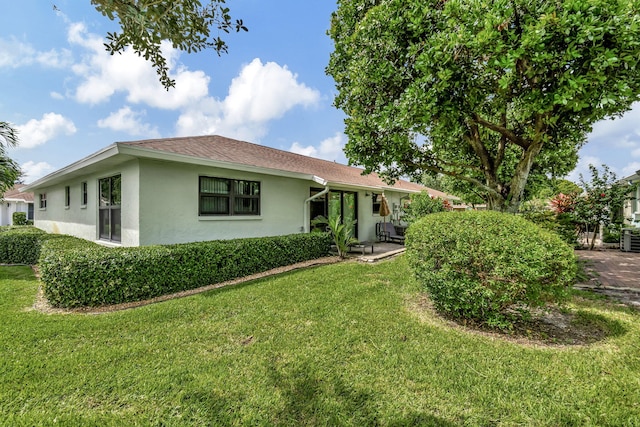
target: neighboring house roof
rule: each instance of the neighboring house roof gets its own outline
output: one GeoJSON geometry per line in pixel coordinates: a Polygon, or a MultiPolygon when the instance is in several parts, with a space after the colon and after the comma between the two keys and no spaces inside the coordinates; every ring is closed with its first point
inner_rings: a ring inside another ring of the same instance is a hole
{"type": "Polygon", "coordinates": [[[6,201],[10,201],[30,203],[34,202],[34,197],[33,193],[27,192],[21,192],[22,187],[23,188],[27,186],[23,184],[15,184],[12,188],[6,191],[2,197],[2,200],[6,201]]]}
{"type": "Polygon", "coordinates": [[[634,182],[640,180],[640,170],[638,170],[634,174],[627,177],[622,178],[618,181],[623,182],[634,182]]]}
{"type": "Polygon", "coordinates": [[[89,168],[94,168],[98,162],[107,162],[114,165],[116,155],[122,158],[150,158],[208,165],[230,169],[236,169],[308,179],[312,179],[322,185],[330,184],[352,186],[383,190],[390,189],[412,193],[427,190],[432,196],[453,199],[457,197],[403,180],[396,181],[394,185],[387,184],[375,173],[362,175],[363,169],[293,153],[264,146],[215,135],[204,136],[165,138],[116,143],[88,157],[55,172],[29,185],[30,189],[52,184],[61,180],[63,176],[71,174],[77,175],[89,168]]]}

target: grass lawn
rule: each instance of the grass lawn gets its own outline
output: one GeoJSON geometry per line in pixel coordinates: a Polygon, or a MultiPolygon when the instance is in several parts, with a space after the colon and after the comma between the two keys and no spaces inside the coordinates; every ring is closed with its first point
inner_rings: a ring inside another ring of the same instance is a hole
{"type": "Polygon", "coordinates": [[[376,264],[344,263],[303,270],[126,311],[96,315],[78,314],[44,314],[32,309],[38,285],[29,267],[0,267],[0,425],[18,426],[55,425],[354,425],[439,425],[640,426],[640,313],[601,301],[577,297],[570,306],[579,322],[598,322],[607,330],[604,338],[585,346],[550,346],[513,340],[454,327],[422,308],[419,288],[411,278],[404,258],[376,264]]]}

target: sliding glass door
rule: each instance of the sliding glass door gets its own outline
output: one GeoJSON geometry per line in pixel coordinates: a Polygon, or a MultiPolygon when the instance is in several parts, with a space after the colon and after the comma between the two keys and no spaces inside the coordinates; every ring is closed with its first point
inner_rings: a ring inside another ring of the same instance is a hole
{"type": "MultiPolygon", "coordinates": [[[[331,190],[326,194],[317,198],[311,202],[311,220],[320,215],[330,219],[339,217],[343,223],[346,221],[357,221],[357,192],[352,192],[336,190],[331,190]]],[[[315,195],[322,191],[321,189],[311,189],[311,196],[315,195]]],[[[358,233],[357,222],[354,228],[354,236],[357,237],[358,233]]]]}

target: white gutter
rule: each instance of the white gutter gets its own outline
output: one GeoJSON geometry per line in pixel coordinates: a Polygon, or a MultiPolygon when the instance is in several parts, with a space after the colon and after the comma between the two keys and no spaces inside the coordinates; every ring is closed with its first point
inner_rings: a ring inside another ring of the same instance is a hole
{"type": "Polygon", "coordinates": [[[328,182],[318,177],[314,176],[314,181],[326,187],[320,192],[312,196],[305,200],[304,205],[304,211],[303,215],[304,221],[303,229],[305,233],[310,233],[310,202],[328,193],[330,189],[328,185],[328,182]]]}

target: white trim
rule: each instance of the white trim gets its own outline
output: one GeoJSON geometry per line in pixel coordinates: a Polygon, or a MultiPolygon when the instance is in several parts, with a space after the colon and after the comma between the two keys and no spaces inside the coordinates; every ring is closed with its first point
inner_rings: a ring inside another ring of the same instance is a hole
{"type": "Polygon", "coordinates": [[[250,220],[259,221],[264,218],[260,215],[252,216],[228,215],[229,216],[222,215],[218,215],[202,216],[198,215],[197,218],[200,221],[252,221],[250,220]]]}
{"type": "Polygon", "coordinates": [[[95,243],[102,246],[111,248],[122,247],[122,244],[117,242],[99,239],[93,241],[95,243]]]}
{"type": "Polygon", "coordinates": [[[304,223],[303,225],[303,229],[305,233],[310,233],[310,202],[317,198],[326,194],[331,190],[327,184],[322,184],[326,186],[322,191],[308,198],[304,201],[303,210],[303,219],[304,223]]]}
{"type": "Polygon", "coordinates": [[[105,159],[115,156],[118,152],[118,148],[117,144],[113,144],[93,154],[49,174],[44,177],[37,180],[30,184],[26,185],[19,190],[22,192],[28,192],[35,188],[42,186],[48,182],[68,174],[79,170],[90,165],[97,163],[105,159]]]}

